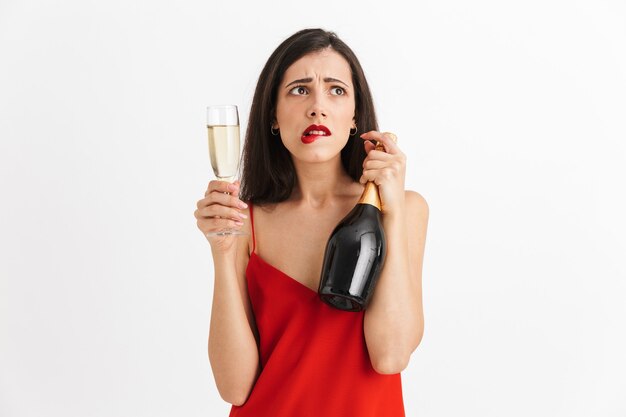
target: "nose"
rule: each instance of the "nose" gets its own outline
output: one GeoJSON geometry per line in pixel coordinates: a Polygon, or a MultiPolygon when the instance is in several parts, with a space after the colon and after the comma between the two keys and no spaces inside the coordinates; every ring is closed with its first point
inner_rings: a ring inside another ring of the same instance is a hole
{"type": "Polygon", "coordinates": [[[308,117],[327,117],[327,112],[325,108],[324,99],[323,94],[313,93],[315,94],[311,94],[313,100],[309,109],[308,110],[308,117]]]}

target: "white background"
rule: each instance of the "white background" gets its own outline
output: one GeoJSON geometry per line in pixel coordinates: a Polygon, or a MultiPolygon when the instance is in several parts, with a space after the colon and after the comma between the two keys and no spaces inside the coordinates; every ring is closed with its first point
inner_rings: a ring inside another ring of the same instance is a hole
{"type": "Polygon", "coordinates": [[[335,30],[358,54],[372,87],[382,129],[396,132],[408,159],[407,187],[423,194],[431,208],[423,276],[426,331],[403,376],[407,416],[579,417],[626,416],[626,266],[626,194],[626,4],[621,0],[438,1],[369,1],[269,2],[59,1],[0,0],[0,416],[5,417],[46,416],[227,416],[229,409],[216,392],[207,357],[207,339],[213,277],[209,244],[196,228],[193,210],[213,176],[208,162],[204,109],[208,103],[239,103],[244,127],[257,77],[270,52],[285,38],[305,26],[335,30]]]}

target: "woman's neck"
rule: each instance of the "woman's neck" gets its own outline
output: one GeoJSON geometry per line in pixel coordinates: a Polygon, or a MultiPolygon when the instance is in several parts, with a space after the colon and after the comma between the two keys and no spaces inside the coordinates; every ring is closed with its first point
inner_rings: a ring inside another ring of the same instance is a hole
{"type": "Polygon", "coordinates": [[[309,206],[313,208],[321,208],[335,205],[340,197],[349,197],[359,193],[362,188],[361,184],[355,182],[345,171],[339,157],[325,163],[308,163],[294,160],[294,164],[297,178],[294,189],[289,200],[296,203],[309,206]]]}

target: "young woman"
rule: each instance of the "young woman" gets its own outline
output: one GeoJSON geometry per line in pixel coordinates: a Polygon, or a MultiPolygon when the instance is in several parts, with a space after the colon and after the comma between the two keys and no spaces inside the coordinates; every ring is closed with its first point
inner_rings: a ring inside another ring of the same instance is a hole
{"type": "Polygon", "coordinates": [[[307,29],[290,36],[275,50],[264,67],[254,95],[244,148],[241,184],[211,181],[195,212],[199,229],[205,234],[226,227],[242,228],[249,234],[242,236],[208,236],[215,267],[215,281],[209,339],[209,357],[216,384],[223,399],[233,405],[230,416],[279,417],[330,416],[404,417],[400,372],[407,366],[411,354],[421,342],[424,326],[421,283],[422,264],[428,218],[428,205],[419,193],[404,190],[405,156],[389,135],[378,132],[372,97],[362,69],[353,51],[333,33],[318,29],[307,29]],[[359,313],[337,310],[323,303],[317,294],[326,242],[337,223],[355,206],[368,180],[378,184],[387,244],[387,257],[368,309],[359,313]],[[373,140],[382,142],[386,151],[374,150],[373,140]]]}

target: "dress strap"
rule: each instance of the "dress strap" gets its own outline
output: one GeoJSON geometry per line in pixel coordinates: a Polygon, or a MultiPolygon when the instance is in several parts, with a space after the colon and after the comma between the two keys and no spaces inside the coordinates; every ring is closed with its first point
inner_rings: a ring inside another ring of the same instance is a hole
{"type": "Polygon", "coordinates": [[[253,246],[252,250],[253,254],[255,251],[256,245],[254,229],[253,212],[253,206],[252,202],[249,202],[249,210],[251,226],[251,230],[253,242],[253,246]]]}

